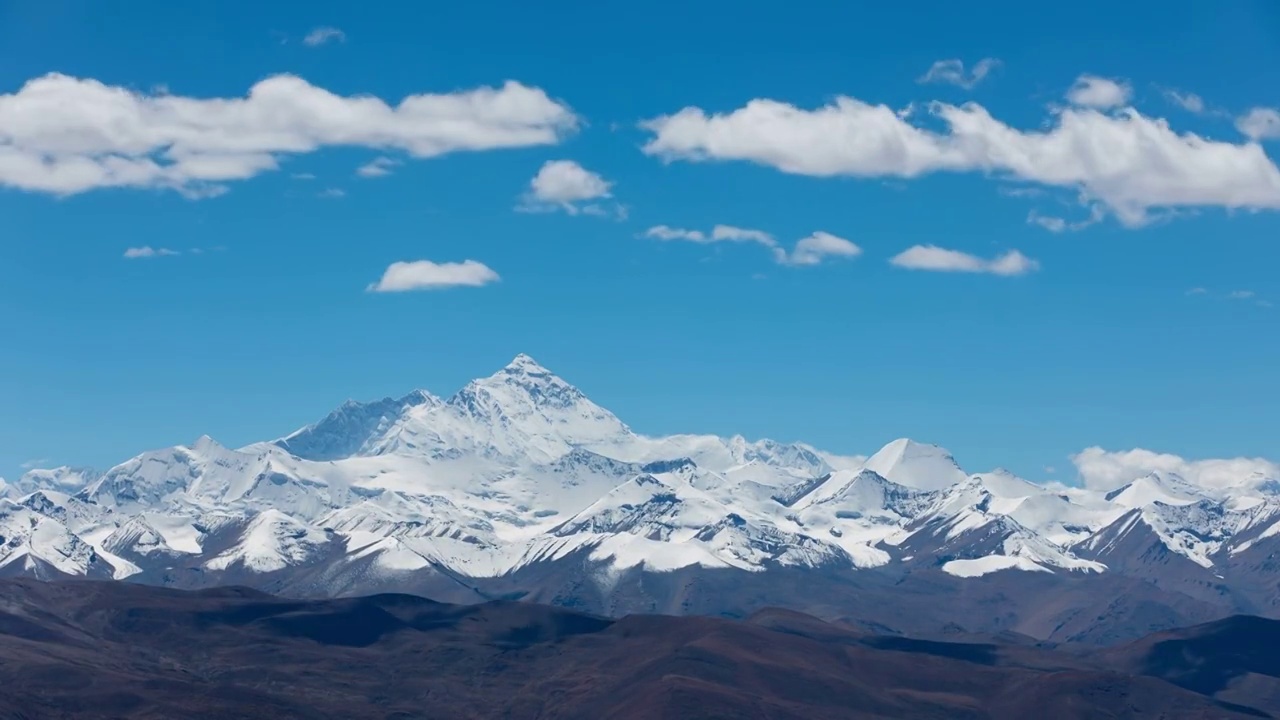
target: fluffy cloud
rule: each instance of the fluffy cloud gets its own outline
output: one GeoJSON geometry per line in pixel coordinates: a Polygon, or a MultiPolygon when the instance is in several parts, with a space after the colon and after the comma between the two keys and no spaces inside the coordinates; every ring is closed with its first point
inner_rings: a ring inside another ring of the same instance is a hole
{"type": "Polygon", "coordinates": [[[1174,473],[1200,486],[1210,488],[1226,488],[1245,482],[1267,479],[1280,480],[1280,464],[1261,458],[1248,458],[1187,460],[1179,456],[1140,449],[1112,452],[1099,447],[1090,447],[1070,457],[1085,487],[1101,490],[1112,490],[1153,472],[1174,473]]]}
{"type": "Polygon", "coordinates": [[[127,259],[141,259],[168,256],[176,256],[180,254],[179,251],[163,248],[153,248],[148,246],[128,248],[122,256],[127,259]]]}
{"type": "Polygon", "coordinates": [[[401,161],[384,156],[380,156],[358,168],[356,172],[360,177],[369,178],[383,177],[392,173],[392,168],[401,165],[401,161]]]}
{"type": "Polygon", "coordinates": [[[1254,108],[1237,119],[1236,126],[1239,131],[1252,140],[1257,141],[1280,138],[1280,110],[1269,108],[1254,108]]]}
{"type": "Polygon", "coordinates": [[[303,43],[310,47],[314,47],[326,44],[330,42],[345,42],[346,38],[345,33],[340,29],[333,27],[316,27],[303,38],[303,43]]]}
{"type": "MultiPolygon", "coordinates": [[[[571,214],[608,215],[611,211],[602,204],[590,201],[611,198],[611,183],[595,172],[587,170],[576,162],[568,160],[547,161],[530,182],[530,189],[522,198],[521,204],[517,206],[518,210],[529,212],[541,212],[559,209],[571,214]]],[[[621,218],[624,214],[624,209],[616,205],[614,210],[621,218]]]]}
{"type": "Polygon", "coordinates": [[[1114,80],[1086,74],[1080,76],[1066,93],[1066,100],[1075,105],[1103,109],[1118,107],[1128,104],[1133,92],[1129,84],[1114,80]]]}
{"type": "Polygon", "coordinates": [[[410,95],[393,106],[373,96],[339,96],[293,75],[277,75],[256,83],[245,97],[197,98],[166,94],[148,94],[56,73],[31,80],[15,93],[0,95],[0,186],[65,195],[106,187],[171,188],[197,198],[224,191],[224,184],[277,169],[280,155],[309,153],[328,146],[353,146],[402,151],[413,157],[424,158],[455,152],[554,144],[578,126],[575,113],[540,90],[514,82],[451,93],[410,95]]]}
{"type": "Polygon", "coordinates": [[[1280,171],[1259,145],[1223,143],[1173,131],[1164,120],[1150,118],[1129,107],[1106,113],[1090,107],[1068,107],[1055,113],[1053,126],[1044,131],[1024,131],[1003,124],[977,104],[954,105],[933,102],[929,111],[946,126],[943,133],[912,124],[909,118],[884,105],[872,105],[848,96],[812,111],[769,99],[757,99],[730,113],[709,114],[696,106],[645,121],[640,126],[654,134],[643,150],[666,161],[751,161],[789,173],[820,177],[835,176],[911,178],[934,172],[976,172],[1038,185],[1073,189],[1087,202],[1101,204],[1128,227],[1148,223],[1152,210],[1200,206],[1260,209],[1280,209],[1280,171]]]}
{"type": "Polygon", "coordinates": [[[1011,250],[992,259],[985,259],[964,252],[942,248],[934,245],[916,245],[902,252],[890,259],[890,264],[904,269],[940,272],[984,273],[1005,276],[1014,276],[1023,275],[1039,269],[1039,263],[1016,250],[1011,250]]]}
{"type": "Polygon", "coordinates": [[[775,249],[775,260],[781,264],[800,266],[809,266],[821,264],[826,258],[853,258],[862,254],[862,249],[852,242],[823,231],[817,231],[797,242],[790,254],[779,248],[775,249]]]}
{"type": "Polygon", "coordinates": [[[436,290],[462,286],[477,287],[500,281],[499,275],[487,266],[474,260],[440,263],[423,260],[410,262],[395,262],[388,267],[379,281],[368,286],[367,291],[380,293],[422,290],[436,290]]]}
{"type": "Polygon", "coordinates": [[[995,69],[1000,65],[1000,60],[993,58],[984,58],[974,65],[971,72],[966,73],[963,62],[958,59],[949,59],[936,61],[923,76],[916,80],[920,83],[942,83],[955,85],[970,90],[981,82],[995,69]]]}

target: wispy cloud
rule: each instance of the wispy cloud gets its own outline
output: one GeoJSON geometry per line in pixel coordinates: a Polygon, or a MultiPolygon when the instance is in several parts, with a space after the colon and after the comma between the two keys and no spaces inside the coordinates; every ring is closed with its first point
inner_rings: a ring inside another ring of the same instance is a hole
{"type": "Polygon", "coordinates": [[[392,158],[384,156],[380,156],[365,164],[358,168],[356,172],[360,177],[369,178],[383,177],[392,173],[394,168],[402,164],[402,161],[392,158]]]}
{"type": "Polygon", "coordinates": [[[324,26],[315,28],[308,33],[303,39],[303,43],[310,47],[315,47],[327,44],[331,42],[336,42],[340,43],[346,41],[346,36],[343,31],[335,27],[324,26]]]}
{"type": "Polygon", "coordinates": [[[1101,206],[1095,204],[1090,207],[1090,216],[1082,220],[1070,221],[1062,217],[1042,215],[1035,210],[1030,210],[1027,219],[1028,224],[1034,224],[1054,233],[1072,232],[1081,230],[1101,222],[1105,214],[1101,206]]]}
{"type": "Polygon", "coordinates": [[[780,265],[803,266],[817,265],[830,258],[855,258],[863,252],[856,244],[827,232],[817,231],[797,241],[790,252],[781,246],[773,235],[762,230],[720,224],[714,226],[710,232],[660,225],[654,226],[641,233],[640,237],[662,241],[679,241],[699,244],[738,243],[758,244],[771,250],[773,260],[780,265]]]}
{"type": "Polygon", "coordinates": [[[1208,297],[1215,297],[1220,300],[1225,300],[1251,303],[1259,308],[1269,309],[1274,306],[1271,301],[1260,297],[1256,291],[1249,289],[1239,289],[1227,292],[1223,294],[1215,295],[1206,288],[1202,287],[1193,287],[1185,293],[1189,296],[1208,297]]]}
{"type": "Polygon", "coordinates": [[[367,292],[383,293],[446,289],[454,287],[478,287],[497,282],[501,279],[496,272],[482,263],[473,260],[440,263],[424,260],[408,262],[397,262],[390,265],[379,280],[366,288],[367,292]]]}
{"type": "Polygon", "coordinates": [[[919,271],[977,273],[990,274],[1002,276],[1015,276],[1028,274],[1039,269],[1039,262],[1028,257],[1016,250],[1010,250],[990,260],[956,250],[946,249],[933,245],[916,245],[902,252],[890,259],[890,264],[900,268],[919,271]]]}
{"type": "Polygon", "coordinates": [[[924,75],[917,79],[917,83],[941,83],[954,85],[966,89],[971,89],[981,83],[994,70],[1000,66],[1000,60],[993,58],[985,58],[975,63],[970,72],[966,72],[964,64],[960,59],[947,59],[934,62],[924,75]]]}
{"type": "Polygon", "coordinates": [[[48,458],[38,458],[36,459],[30,459],[20,464],[20,468],[24,470],[30,470],[46,466],[50,462],[48,458]]]}
{"type": "Polygon", "coordinates": [[[308,172],[300,172],[298,173],[292,173],[290,177],[296,180],[301,180],[308,181],[316,179],[316,175],[308,172]]]}
{"type": "Polygon", "coordinates": [[[1161,92],[1169,102],[1185,110],[1194,114],[1202,114],[1206,112],[1207,107],[1202,97],[1194,93],[1184,92],[1174,89],[1165,89],[1161,92]]]}
{"type": "Polygon", "coordinates": [[[340,188],[333,187],[335,188],[328,188],[318,193],[317,196],[321,198],[332,199],[339,199],[346,196],[346,191],[340,188]]]}
{"type": "Polygon", "coordinates": [[[140,259],[181,255],[180,251],[164,248],[155,248],[148,246],[127,248],[123,253],[123,257],[127,259],[140,259]]]}

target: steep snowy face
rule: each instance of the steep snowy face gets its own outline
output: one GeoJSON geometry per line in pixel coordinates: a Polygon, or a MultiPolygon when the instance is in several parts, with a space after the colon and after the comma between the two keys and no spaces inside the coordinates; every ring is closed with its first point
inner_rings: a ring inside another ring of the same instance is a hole
{"type": "Polygon", "coordinates": [[[525,355],[519,355],[511,363],[490,377],[471,382],[441,405],[424,404],[410,409],[371,446],[371,454],[414,454],[446,457],[472,453],[486,457],[510,459],[526,458],[534,462],[552,462],[577,446],[608,445],[626,441],[632,435],[629,429],[611,413],[592,402],[578,390],[525,355]]]}
{"type": "Polygon", "coordinates": [[[417,390],[401,398],[390,398],[364,403],[349,400],[317,423],[305,427],[274,443],[299,458],[318,461],[329,461],[366,454],[409,409],[419,407],[438,407],[444,402],[424,390],[417,390]]]}
{"type": "Polygon", "coordinates": [[[967,476],[947,451],[935,445],[926,445],[906,439],[900,439],[889,443],[867,460],[864,467],[897,484],[921,490],[940,490],[964,481],[967,476]]]}

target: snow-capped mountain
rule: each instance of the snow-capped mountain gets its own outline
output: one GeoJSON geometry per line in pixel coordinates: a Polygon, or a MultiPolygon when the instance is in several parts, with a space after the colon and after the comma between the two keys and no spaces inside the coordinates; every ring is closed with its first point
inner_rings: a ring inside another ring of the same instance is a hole
{"type": "Polygon", "coordinates": [[[525,593],[521,578],[555,576],[567,587],[556,602],[615,586],[624,573],[812,571],[827,574],[933,572],[958,582],[983,577],[1051,576],[1077,579],[1118,573],[1150,580],[1175,564],[1194,583],[1213,584],[1232,572],[1267,566],[1262,549],[1280,546],[1280,478],[1246,477],[1231,487],[1202,488],[1170,473],[1138,477],[1110,492],[1038,485],[1001,470],[969,475],[942,447],[898,439],[867,456],[842,457],[804,444],[707,435],[643,436],[525,354],[444,399],[423,390],[371,402],[349,401],[317,422],[280,438],[232,450],[205,436],[188,445],[144,452],[104,472],[67,468],[31,471],[0,490],[0,574],[123,578],[167,584],[208,585],[231,581],[322,595],[426,586],[476,593],[484,585],[525,593]]]}

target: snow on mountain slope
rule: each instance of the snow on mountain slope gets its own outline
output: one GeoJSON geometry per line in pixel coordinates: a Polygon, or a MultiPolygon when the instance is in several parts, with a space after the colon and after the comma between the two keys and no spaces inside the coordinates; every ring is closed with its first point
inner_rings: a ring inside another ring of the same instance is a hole
{"type": "Polygon", "coordinates": [[[440,406],[444,401],[425,391],[417,390],[401,398],[389,398],[365,403],[349,400],[320,421],[300,429],[273,443],[292,454],[303,459],[321,461],[335,460],[371,452],[371,446],[377,443],[400,418],[411,408],[422,406],[440,406]]]}
{"type": "Polygon", "coordinates": [[[457,452],[502,458],[527,458],[537,462],[551,462],[567,453],[576,445],[610,444],[631,437],[631,431],[611,413],[596,405],[578,390],[525,355],[519,355],[511,363],[490,377],[472,381],[442,404],[424,404],[410,408],[371,445],[369,454],[435,454],[457,452]]]}
{"type": "Polygon", "coordinates": [[[60,522],[21,505],[0,499],[0,576],[26,572],[42,578],[52,578],[59,573],[72,576],[108,579],[116,577],[116,568],[99,555],[92,546],[85,542],[60,522]]]}
{"type": "Polygon", "coordinates": [[[889,540],[901,555],[921,561],[930,557],[943,565],[943,570],[966,576],[978,569],[1060,569],[1072,571],[1101,572],[1106,568],[1100,563],[1080,558],[1017,520],[1010,514],[1024,502],[1026,498],[997,498],[976,475],[937,493],[929,509],[910,523],[903,533],[889,540]],[[947,565],[954,560],[977,560],[991,557],[1020,558],[1026,562],[991,560],[977,564],[947,565]]]}
{"type": "MultiPolygon", "coordinates": [[[[765,518],[744,516],[678,478],[641,475],[620,485],[588,508],[554,529],[551,534],[562,537],[582,535],[607,536],[630,535],[674,545],[692,546],[685,556],[692,564],[708,554],[727,565],[756,571],[769,561],[784,565],[814,566],[840,561],[845,554],[837,548],[803,535],[782,530],[765,518]]],[[[614,556],[622,555],[623,563],[630,554],[616,552],[621,548],[614,548],[614,556]]]]}
{"type": "Polygon", "coordinates": [[[900,439],[889,443],[866,461],[865,468],[897,484],[921,490],[940,490],[965,480],[967,476],[947,451],[935,445],[926,445],[906,439],[900,439]]]}
{"type": "Polygon", "coordinates": [[[707,435],[642,436],[528,356],[520,355],[496,374],[473,381],[445,400],[423,390],[367,403],[348,401],[322,419],[279,439],[230,450],[207,437],[189,445],[145,452],[103,473],[65,468],[32,471],[0,493],[10,527],[0,544],[0,573],[164,577],[173,568],[205,568],[211,577],[231,581],[297,570],[313,584],[333,581],[332,592],[358,592],[367,578],[436,573],[451,578],[493,578],[572,558],[588,557],[605,580],[630,567],[657,572],[694,566],[764,571],[777,566],[859,568],[926,563],[966,578],[1003,570],[1094,571],[1142,565],[1139,556],[1154,546],[1209,566],[1280,533],[1280,482],[1256,476],[1206,490],[1170,473],[1137,477],[1112,493],[1031,483],[1003,470],[967,475],[945,449],[901,438],[868,457],[832,455],[803,444],[707,435]],[[1111,542],[1133,519],[1150,532],[1137,542],[1111,542]]]}
{"type": "Polygon", "coordinates": [[[277,510],[267,510],[260,513],[247,522],[236,543],[205,563],[206,567],[212,570],[226,570],[233,567],[238,567],[259,573],[273,572],[305,563],[319,554],[334,539],[323,531],[315,529],[277,510]]]}
{"type": "Polygon", "coordinates": [[[1127,508],[1137,508],[1144,507],[1157,503],[1168,505],[1188,505],[1196,502],[1198,498],[1194,491],[1174,476],[1167,477],[1156,472],[1135,480],[1107,494],[1106,498],[1117,505],[1127,508]]]}

